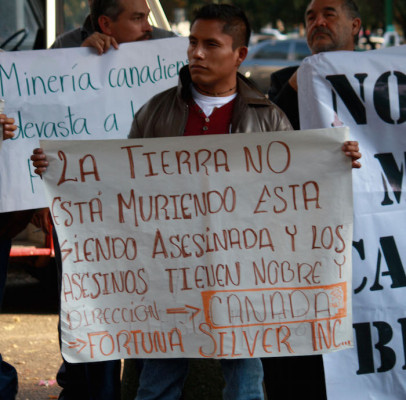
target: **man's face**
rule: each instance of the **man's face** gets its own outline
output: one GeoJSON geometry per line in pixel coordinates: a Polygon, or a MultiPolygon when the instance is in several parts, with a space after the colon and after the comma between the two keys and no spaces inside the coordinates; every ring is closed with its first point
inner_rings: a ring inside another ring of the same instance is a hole
{"type": "Polygon", "coordinates": [[[130,42],[150,39],[152,30],[151,26],[148,22],[148,17],[150,10],[145,0],[120,0],[123,10],[119,15],[117,19],[113,21],[109,17],[109,30],[108,34],[114,37],[118,43],[130,42]]]}
{"type": "Polygon", "coordinates": [[[329,51],[348,50],[354,50],[354,37],[359,31],[361,22],[359,18],[353,18],[348,15],[346,10],[342,5],[342,0],[312,0],[307,9],[305,17],[307,36],[307,42],[313,54],[329,51]]]}
{"type": "Polygon", "coordinates": [[[228,90],[232,88],[236,85],[236,76],[238,68],[245,57],[247,48],[243,46],[233,49],[233,38],[229,35],[222,32],[224,23],[218,20],[209,20],[197,19],[192,26],[189,38],[189,44],[187,53],[189,61],[189,69],[193,83],[203,89],[215,93],[220,93],[228,90]]]}

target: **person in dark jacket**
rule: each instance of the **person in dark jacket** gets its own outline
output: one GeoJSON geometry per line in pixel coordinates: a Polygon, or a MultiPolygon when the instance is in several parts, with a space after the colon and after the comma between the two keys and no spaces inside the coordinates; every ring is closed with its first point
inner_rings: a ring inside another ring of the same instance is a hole
{"type": "MultiPolygon", "coordinates": [[[[97,32],[100,33],[105,33],[99,24],[98,20],[100,16],[105,15],[106,17],[106,8],[109,4],[102,1],[96,1],[96,7],[86,18],[82,26],[59,35],[51,46],[52,49],[63,48],[71,48],[91,45],[92,41],[87,39],[97,32]]],[[[144,28],[148,34],[143,38],[148,39],[159,39],[177,36],[173,32],[151,26],[148,23],[149,27],[144,28]]],[[[111,3],[113,8],[111,9],[114,14],[116,11],[116,5],[120,2],[114,1],[109,3],[111,3]]],[[[121,39],[127,42],[132,40],[132,38],[127,35],[121,39]]],[[[90,9],[92,9],[93,0],[88,0],[90,9]]],[[[140,40],[138,35],[136,33],[135,40],[136,41],[140,40]]],[[[107,40],[113,36],[107,34],[107,40]]],[[[120,40],[117,37],[116,40],[120,40]]]]}
{"type": "MultiPolygon", "coordinates": [[[[307,42],[312,54],[317,54],[321,52],[346,50],[350,52],[354,50],[359,31],[361,27],[361,21],[357,5],[353,0],[312,0],[306,9],[305,18],[307,38],[307,42]]],[[[296,130],[300,129],[297,89],[297,72],[298,66],[281,69],[275,72],[271,76],[271,86],[269,92],[269,98],[283,110],[288,117],[292,125],[296,130]]]]}
{"type": "MultiPolygon", "coordinates": [[[[352,52],[355,48],[356,41],[361,25],[361,21],[357,5],[353,0],[312,0],[307,7],[305,14],[305,20],[308,45],[313,55],[321,52],[347,50],[352,52]]],[[[308,356],[285,358],[263,359],[263,363],[265,375],[265,384],[267,391],[277,398],[283,398],[287,400],[296,399],[304,393],[314,400],[326,400],[326,393],[323,360],[321,355],[316,356],[308,356]]],[[[297,66],[281,69],[271,75],[271,86],[268,94],[270,99],[284,111],[295,130],[300,130],[300,125],[298,101],[297,66]]]]}

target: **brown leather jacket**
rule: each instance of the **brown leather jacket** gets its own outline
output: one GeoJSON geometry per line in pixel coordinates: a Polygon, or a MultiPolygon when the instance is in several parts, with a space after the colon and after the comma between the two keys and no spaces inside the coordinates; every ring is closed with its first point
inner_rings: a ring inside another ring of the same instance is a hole
{"type": "MultiPolygon", "coordinates": [[[[135,115],[128,138],[144,138],[159,137],[182,136],[185,128],[188,116],[188,101],[191,97],[190,88],[191,80],[188,67],[184,66],[180,72],[178,86],[167,90],[153,97],[135,115]]],[[[235,100],[232,118],[231,133],[248,133],[292,130],[291,125],[284,113],[274,104],[270,101],[245,78],[239,73],[237,82],[238,94],[235,100]]]]}

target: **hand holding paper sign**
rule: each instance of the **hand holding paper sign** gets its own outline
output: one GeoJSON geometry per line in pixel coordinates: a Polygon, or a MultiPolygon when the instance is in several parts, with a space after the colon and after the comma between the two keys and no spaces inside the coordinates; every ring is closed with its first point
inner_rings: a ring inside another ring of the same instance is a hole
{"type": "Polygon", "coordinates": [[[14,131],[18,128],[14,124],[14,120],[13,118],[9,118],[4,114],[0,114],[0,124],[3,124],[3,140],[10,139],[15,136],[14,135],[14,131]]]}
{"type": "Polygon", "coordinates": [[[362,156],[359,150],[359,145],[357,141],[346,141],[342,147],[342,151],[344,152],[346,156],[351,158],[352,160],[352,168],[361,168],[361,163],[358,161],[361,157],[362,156]]]}
{"type": "Polygon", "coordinates": [[[13,137],[14,137],[14,132],[17,128],[17,126],[13,124],[15,122],[13,118],[8,118],[4,113],[3,115],[4,105],[4,100],[0,99],[0,124],[2,124],[2,132],[3,132],[2,136],[3,140],[9,139],[13,137]]]}
{"type": "Polygon", "coordinates": [[[81,45],[81,47],[91,47],[95,48],[98,54],[100,55],[108,51],[111,46],[116,49],[118,49],[118,44],[114,37],[101,33],[97,32],[95,32],[84,41],[81,45]]]}
{"type": "Polygon", "coordinates": [[[48,165],[48,162],[45,153],[44,153],[42,148],[37,148],[33,150],[33,154],[31,156],[31,160],[33,161],[33,165],[35,168],[34,172],[39,175],[41,176],[46,170],[48,165]]]}

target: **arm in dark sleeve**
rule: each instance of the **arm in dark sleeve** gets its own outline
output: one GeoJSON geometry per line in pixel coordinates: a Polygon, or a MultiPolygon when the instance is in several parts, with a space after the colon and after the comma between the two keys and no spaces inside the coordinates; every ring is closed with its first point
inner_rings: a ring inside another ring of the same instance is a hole
{"type": "Polygon", "coordinates": [[[280,91],[274,98],[272,101],[282,109],[288,118],[290,122],[295,130],[299,130],[300,128],[299,112],[298,105],[298,97],[297,92],[288,84],[290,83],[285,83],[285,84],[280,91]]]}
{"type": "Polygon", "coordinates": [[[298,101],[297,93],[288,83],[291,76],[294,74],[298,66],[284,68],[271,74],[271,86],[268,95],[270,100],[281,108],[288,118],[295,130],[299,130],[300,128],[299,118],[298,101]]]}

